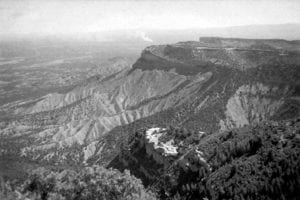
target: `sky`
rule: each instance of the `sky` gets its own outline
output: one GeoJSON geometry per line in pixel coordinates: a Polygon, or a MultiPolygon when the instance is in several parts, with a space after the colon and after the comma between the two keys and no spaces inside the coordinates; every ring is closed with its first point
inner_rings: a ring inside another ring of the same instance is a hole
{"type": "Polygon", "coordinates": [[[43,35],[56,35],[83,34],[95,32],[122,30],[171,29],[197,29],[215,27],[223,27],[247,25],[260,24],[271,24],[300,23],[300,0],[234,0],[184,0],[174,0],[170,1],[156,0],[152,1],[148,0],[138,1],[131,0],[115,1],[69,0],[54,0],[50,1],[38,0],[0,0],[0,37],[15,35],[26,35],[30,34],[43,35]]]}

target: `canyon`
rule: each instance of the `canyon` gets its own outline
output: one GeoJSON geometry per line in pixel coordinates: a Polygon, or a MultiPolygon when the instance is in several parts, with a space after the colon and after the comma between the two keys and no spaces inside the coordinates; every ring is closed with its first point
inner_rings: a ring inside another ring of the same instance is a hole
{"type": "Polygon", "coordinates": [[[0,111],[9,115],[0,119],[0,154],[2,158],[12,157],[16,158],[20,157],[29,162],[36,162],[54,165],[90,165],[97,164],[107,166],[119,156],[121,145],[139,130],[147,128],[173,126],[178,126],[209,134],[260,123],[269,120],[282,120],[289,119],[299,116],[299,82],[300,78],[299,67],[299,57],[300,45],[298,41],[214,38],[205,37],[195,41],[181,42],[174,44],[149,46],[143,50],[139,59],[130,68],[124,67],[126,63],[120,63],[104,77],[97,75],[93,76],[82,82],[66,93],[50,93],[44,96],[23,101],[12,102],[1,106],[0,111]]]}

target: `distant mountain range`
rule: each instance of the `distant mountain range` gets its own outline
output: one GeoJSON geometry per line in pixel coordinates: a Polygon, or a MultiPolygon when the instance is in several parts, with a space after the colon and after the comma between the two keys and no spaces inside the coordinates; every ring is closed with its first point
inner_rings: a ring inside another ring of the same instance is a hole
{"type": "Polygon", "coordinates": [[[281,24],[251,25],[224,27],[189,29],[177,29],[171,30],[165,29],[157,30],[153,29],[141,30],[138,29],[134,30],[124,30],[96,32],[92,32],[79,35],[59,35],[37,36],[27,35],[2,37],[0,41],[6,41],[25,40],[32,41],[34,37],[35,40],[54,41],[60,40],[65,41],[71,40],[88,42],[89,41],[106,42],[133,43],[140,43],[145,45],[154,44],[161,44],[174,43],[180,41],[187,41],[196,40],[200,37],[225,37],[257,39],[275,39],[296,40],[300,40],[300,24],[289,23],[285,24],[281,24]]]}

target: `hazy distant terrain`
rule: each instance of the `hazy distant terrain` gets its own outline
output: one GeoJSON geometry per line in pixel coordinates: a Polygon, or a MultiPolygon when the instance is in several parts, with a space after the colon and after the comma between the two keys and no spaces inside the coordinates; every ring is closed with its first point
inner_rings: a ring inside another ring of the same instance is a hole
{"type": "Polygon", "coordinates": [[[12,41],[6,42],[2,41],[0,46],[0,105],[14,101],[28,98],[37,97],[48,93],[59,92],[66,92],[76,85],[90,77],[97,75],[104,77],[130,66],[139,55],[142,48],[144,48],[145,44],[138,44],[134,45],[124,44],[117,42],[112,43],[96,42],[85,43],[78,41],[57,41],[38,40],[36,41],[12,41]]]}

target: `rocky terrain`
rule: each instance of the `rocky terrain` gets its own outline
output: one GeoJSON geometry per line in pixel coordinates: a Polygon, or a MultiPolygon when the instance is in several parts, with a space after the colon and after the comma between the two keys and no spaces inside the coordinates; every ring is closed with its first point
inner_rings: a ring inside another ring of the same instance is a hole
{"type": "Polygon", "coordinates": [[[287,119],[299,116],[299,82],[300,78],[299,67],[299,54],[300,46],[298,41],[272,40],[259,40],[212,38],[200,38],[199,41],[180,42],[172,45],[161,45],[148,47],[142,52],[141,56],[130,69],[125,69],[102,78],[98,76],[94,76],[79,84],[67,93],[50,93],[42,97],[25,101],[14,102],[1,106],[1,112],[10,113],[9,118],[2,119],[0,123],[0,154],[3,159],[21,157],[28,162],[38,162],[47,165],[85,165],[94,164],[107,165],[118,156],[119,151],[122,146],[137,130],[154,127],[177,126],[208,134],[259,123],[269,120],[287,119]]]}

